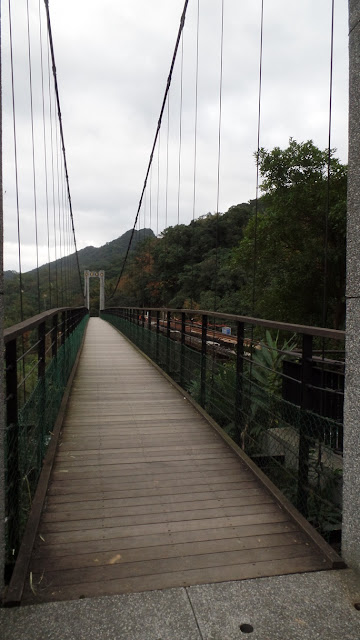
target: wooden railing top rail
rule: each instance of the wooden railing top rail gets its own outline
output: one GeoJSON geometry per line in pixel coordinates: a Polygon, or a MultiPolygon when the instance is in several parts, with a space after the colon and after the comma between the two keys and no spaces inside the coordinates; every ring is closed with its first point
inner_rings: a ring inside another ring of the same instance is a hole
{"type": "Polygon", "coordinates": [[[26,332],[32,330],[41,324],[45,321],[52,318],[57,314],[68,311],[81,311],[87,309],[84,307],[61,307],[48,310],[36,315],[29,318],[4,330],[4,342],[5,344],[17,338],[26,332]]]}
{"type": "Polygon", "coordinates": [[[215,318],[220,318],[235,322],[240,322],[256,326],[261,326],[267,329],[271,329],[315,336],[341,341],[345,341],[345,331],[319,327],[289,323],[280,322],[264,319],[212,311],[207,310],[191,309],[156,308],[146,307],[142,308],[133,306],[134,307],[110,307],[103,310],[104,313],[117,309],[136,309],[140,311],[157,311],[165,313],[169,312],[174,313],[184,313],[194,315],[206,315],[215,318]]]}

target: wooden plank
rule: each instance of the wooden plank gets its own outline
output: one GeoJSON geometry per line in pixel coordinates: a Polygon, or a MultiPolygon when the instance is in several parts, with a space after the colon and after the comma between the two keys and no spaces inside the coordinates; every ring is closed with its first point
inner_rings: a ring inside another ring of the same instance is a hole
{"type": "MultiPolygon", "coordinates": [[[[225,460],[220,462],[216,461],[198,461],[194,462],[190,460],[167,463],[166,462],[158,463],[146,461],[139,463],[116,465],[110,465],[110,469],[105,466],[101,466],[101,476],[103,479],[108,478],[117,478],[154,476],[161,478],[162,476],[169,475],[174,469],[174,475],[180,477],[185,473],[201,474],[203,472],[211,473],[212,471],[231,470],[235,472],[240,468],[236,461],[230,459],[229,461],[225,460]]],[[[78,481],[90,479],[94,477],[94,467],[92,465],[87,468],[76,471],[66,469],[54,470],[53,475],[53,480],[59,482],[72,480],[78,481]]]]}
{"type": "Polygon", "coordinates": [[[188,460],[155,462],[144,459],[143,462],[126,463],[118,464],[92,464],[81,466],[79,468],[64,464],[54,469],[53,477],[56,482],[68,481],[72,480],[79,481],[93,478],[94,474],[98,474],[102,478],[117,478],[121,479],[130,476],[135,478],[139,476],[143,478],[147,476],[152,477],[160,477],[170,474],[172,469],[177,473],[181,473],[181,469],[186,473],[196,473],[217,471],[224,470],[237,470],[239,465],[234,461],[220,461],[188,460]]]}
{"type": "MultiPolygon", "coordinates": [[[[69,600],[78,598],[127,593],[141,592],[151,590],[197,585],[236,580],[241,580],[290,574],[307,571],[318,571],[328,568],[324,559],[317,554],[310,556],[281,560],[272,560],[265,562],[199,569],[170,573],[158,574],[151,576],[132,577],[96,583],[85,583],[55,588],[44,589],[41,585],[34,585],[37,594],[35,598],[37,602],[69,600]]],[[[35,599],[33,594],[28,587],[22,604],[32,603],[35,599]]]]}
{"type": "MultiPolygon", "coordinates": [[[[247,564],[252,563],[256,564],[271,560],[271,561],[310,556],[314,556],[314,549],[303,544],[289,544],[291,545],[241,550],[206,553],[188,556],[159,558],[148,560],[125,562],[120,554],[115,554],[109,564],[96,566],[52,571],[47,569],[43,575],[52,587],[82,583],[87,584],[139,576],[153,576],[164,573],[176,573],[190,570],[247,564]]],[[[35,584],[40,578],[42,573],[33,573],[33,580],[35,584]]]]}
{"type": "Polygon", "coordinates": [[[97,513],[97,517],[89,518],[85,520],[81,519],[75,520],[63,519],[60,521],[48,520],[42,519],[41,531],[44,535],[48,532],[54,532],[67,531],[88,530],[111,527],[111,528],[132,526],[137,525],[146,525],[155,523],[187,521],[190,520],[194,522],[200,520],[234,516],[244,518],[250,515],[257,514],[273,514],[278,515],[280,511],[279,507],[271,501],[269,503],[253,504],[240,507],[217,506],[219,507],[188,510],[168,510],[163,507],[160,512],[158,505],[149,505],[149,509],[143,514],[143,507],[129,507],[125,510],[130,514],[116,517],[102,517],[97,513]]]}
{"type": "Polygon", "coordinates": [[[141,535],[133,535],[129,537],[98,539],[87,541],[59,542],[46,545],[46,538],[38,536],[37,545],[33,553],[33,558],[56,558],[81,555],[85,553],[96,553],[112,551],[117,552],[121,549],[136,549],[164,545],[170,545],[222,539],[236,538],[242,542],[247,539],[254,539],[266,535],[297,532],[296,527],[292,522],[286,521],[231,527],[219,527],[178,531],[165,531],[160,533],[141,535]]]}
{"type": "Polygon", "coordinates": [[[61,472],[62,467],[66,467],[72,474],[84,474],[88,469],[92,474],[94,466],[99,466],[110,473],[127,467],[136,468],[144,468],[144,465],[154,465],[156,469],[163,467],[168,468],[168,463],[174,463],[181,468],[205,466],[205,467],[212,466],[219,461],[223,464],[231,463],[236,469],[240,464],[230,455],[226,453],[211,453],[197,454],[185,453],[177,455],[165,454],[156,453],[158,454],[149,455],[140,451],[137,455],[123,455],[115,453],[104,455],[100,455],[80,460],[75,456],[69,456],[58,461],[54,468],[54,473],[61,472]],[[167,464],[161,465],[162,461],[167,464]]]}
{"type": "Polygon", "coordinates": [[[171,513],[175,511],[182,511],[211,509],[217,506],[221,508],[230,507],[236,508],[238,512],[240,507],[246,507],[250,505],[268,504],[273,502],[270,496],[267,496],[262,493],[240,498],[236,497],[218,498],[214,497],[210,499],[211,493],[207,494],[207,500],[203,497],[197,500],[193,499],[192,495],[188,496],[189,500],[185,501],[174,500],[171,496],[169,500],[164,500],[164,496],[159,497],[151,502],[144,498],[136,503],[134,499],[128,499],[128,504],[124,504],[124,501],[109,501],[112,503],[105,506],[103,502],[92,504],[84,504],[82,510],[72,504],[72,508],[64,505],[61,510],[47,507],[42,517],[42,522],[56,522],[76,520],[85,520],[93,518],[95,512],[99,518],[107,518],[149,513],[160,512],[171,513]]]}
{"type": "MultiPolygon", "coordinates": [[[[159,500],[163,498],[166,503],[168,499],[175,500],[187,495],[197,495],[198,491],[191,485],[170,486],[151,488],[145,488],[137,489],[131,486],[127,489],[121,490],[108,488],[104,488],[100,491],[88,491],[73,493],[56,493],[48,494],[47,508],[51,508],[53,504],[55,509],[57,504],[70,504],[74,503],[74,508],[82,508],[79,503],[84,503],[83,507],[87,509],[87,504],[95,500],[105,503],[109,500],[117,500],[119,499],[132,502],[134,500],[139,499],[151,502],[152,499],[159,500]]],[[[251,481],[241,482],[235,482],[210,486],[209,484],[199,486],[199,490],[207,489],[206,494],[223,496],[226,495],[247,495],[248,491],[262,492],[256,483],[251,481]]]]}
{"type": "Polygon", "coordinates": [[[114,551],[73,554],[61,557],[53,557],[49,556],[37,557],[33,556],[30,569],[33,573],[41,573],[45,571],[61,571],[65,569],[105,566],[121,562],[127,563],[176,557],[189,557],[195,555],[199,555],[231,551],[245,551],[251,549],[268,549],[278,546],[282,547],[290,545],[304,545],[308,544],[305,536],[299,532],[264,535],[260,537],[248,537],[240,539],[238,537],[207,540],[199,542],[194,541],[175,544],[168,544],[161,546],[150,546],[126,549],[119,547],[114,551]]]}
{"type": "Polygon", "coordinates": [[[117,489],[164,486],[183,486],[190,485],[194,486],[195,482],[199,485],[231,483],[242,478],[246,482],[251,476],[245,473],[242,476],[239,471],[233,470],[229,470],[225,467],[220,469],[221,475],[211,474],[211,468],[203,471],[187,471],[186,476],[181,472],[171,473],[171,471],[160,473],[147,473],[142,474],[141,470],[133,474],[119,474],[107,476],[100,475],[96,478],[87,475],[83,478],[69,480],[68,474],[58,474],[58,478],[54,478],[49,488],[49,492],[73,489],[73,491],[93,488],[106,487],[113,487],[117,489]]]}
{"type": "Polygon", "coordinates": [[[264,513],[239,516],[220,517],[192,520],[186,520],[163,522],[129,524],[121,526],[87,529],[53,532],[45,532],[42,525],[40,526],[39,533],[44,539],[46,545],[66,542],[87,541],[99,539],[105,540],[114,537],[119,538],[133,536],[143,536],[161,533],[193,530],[198,529],[207,529],[230,526],[230,527],[281,522],[289,522],[288,517],[284,514],[280,512],[278,513],[264,513]]]}
{"type": "MultiPolygon", "coordinates": [[[[139,444],[129,446],[115,446],[122,444],[121,440],[115,441],[110,439],[110,443],[106,442],[104,438],[97,438],[97,446],[94,450],[90,449],[88,441],[85,446],[82,438],[81,450],[73,452],[72,445],[64,451],[64,440],[62,449],[57,453],[57,460],[60,461],[73,454],[76,460],[86,459],[90,459],[99,455],[107,457],[108,453],[118,455],[119,451],[123,455],[138,453],[139,449],[139,444]]],[[[202,442],[188,446],[178,446],[172,443],[162,446],[147,446],[146,449],[147,456],[155,455],[164,450],[176,453],[178,452],[187,454],[200,451],[212,451],[218,448],[216,441],[212,444],[208,444],[208,440],[204,439],[202,442]]]]}

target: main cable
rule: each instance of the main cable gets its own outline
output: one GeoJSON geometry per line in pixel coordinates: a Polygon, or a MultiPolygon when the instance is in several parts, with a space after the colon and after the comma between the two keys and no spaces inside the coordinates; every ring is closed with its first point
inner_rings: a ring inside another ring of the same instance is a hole
{"type": "MultiPolygon", "coordinates": [[[[146,187],[151,165],[159,134],[166,103],[171,83],[174,68],[180,41],[184,26],[189,0],[185,0],[175,46],[165,91],[159,117],[156,131],[148,165],[142,190],[132,231],[123,263],[119,277],[112,293],[111,294],[109,299],[112,299],[117,289],[123,274],[127,260],[134,235],[137,222],[141,208],[144,194],[146,187]]],[[[48,0],[44,1],[48,4],[48,0]]]]}

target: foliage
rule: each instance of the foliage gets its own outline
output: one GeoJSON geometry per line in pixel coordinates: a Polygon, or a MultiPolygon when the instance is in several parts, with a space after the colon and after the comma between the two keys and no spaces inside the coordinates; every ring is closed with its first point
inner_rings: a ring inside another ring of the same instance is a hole
{"type": "MultiPolygon", "coordinates": [[[[328,234],[327,295],[327,314],[329,322],[336,328],[343,327],[344,313],[346,209],[346,167],[339,162],[331,152],[331,173],[328,193],[327,165],[328,155],[327,150],[321,151],[310,141],[303,143],[290,139],[288,148],[282,150],[276,146],[271,152],[261,148],[259,156],[259,166],[262,179],[263,207],[258,213],[257,220],[251,218],[239,246],[233,253],[234,264],[244,270],[254,259],[254,238],[256,229],[257,252],[256,261],[255,315],[283,321],[310,324],[323,324],[322,306],[325,268],[324,261],[324,247],[326,216],[329,196],[328,234]]],[[[249,277],[242,293],[250,307],[253,281],[249,277]]]]}
{"type": "Polygon", "coordinates": [[[296,346],[295,337],[285,339],[280,346],[279,341],[279,331],[274,339],[267,329],[265,336],[265,340],[260,342],[252,348],[252,357],[247,363],[244,373],[243,389],[244,399],[244,418],[242,422],[241,441],[242,448],[250,453],[260,447],[263,434],[268,429],[279,426],[281,415],[280,408],[282,396],[282,376],[283,360],[291,358],[291,353],[296,346]]]}
{"type": "Polygon", "coordinates": [[[253,211],[253,203],[233,206],[224,214],[208,214],[199,218],[188,225],[179,225],[165,229],[160,237],[143,243],[134,253],[127,269],[128,281],[120,283],[119,290],[114,299],[114,304],[131,305],[165,306],[182,308],[186,301],[189,306],[197,308],[214,308],[215,296],[217,309],[235,313],[239,311],[241,300],[240,291],[243,281],[241,273],[237,267],[233,269],[231,263],[231,252],[239,243],[243,236],[243,231],[253,211]]]}

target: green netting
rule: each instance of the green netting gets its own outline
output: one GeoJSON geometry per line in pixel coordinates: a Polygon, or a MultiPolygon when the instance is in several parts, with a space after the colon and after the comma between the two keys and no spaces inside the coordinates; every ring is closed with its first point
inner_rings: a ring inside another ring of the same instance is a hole
{"type": "Polygon", "coordinates": [[[40,474],[45,453],[51,438],[52,430],[55,424],[66,385],[77,355],[88,319],[86,315],[65,342],[58,350],[57,356],[51,360],[45,371],[45,378],[39,379],[27,400],[18,412],[18,424],[8,428],[6,435],[6,444],[5,457],[6,463],[5,476],[6,498],[6,525],[7,559],[8,563],[12,564],[17,555],[40,474]]]}
{"type": "Polygon", "coordinates": [[[300,408],[282,397],[281,374],[275,370],[256,372],[254,363],[246,362],[240,379],[241,393],[237,393],[236,363],[234,357],[220,361],[207,354],[203,363],[205,378],[203,394],[201,388],[201,371],[202,359],[199,340],[195,349],[182,345],[177,341],[143,327],[111,314],[102,314],[103,318],[115,326],[191,394],[194,398],[261,468],[292,502],[325,537],[331,532],[340,528],[341,518],[341,500],[342,458],[336,448],[342,425],[331,419],[300,408]]]}

